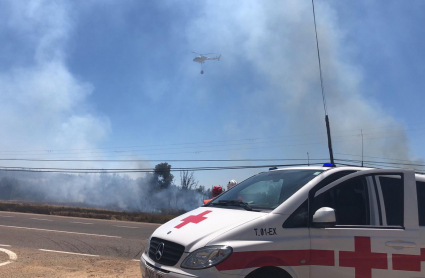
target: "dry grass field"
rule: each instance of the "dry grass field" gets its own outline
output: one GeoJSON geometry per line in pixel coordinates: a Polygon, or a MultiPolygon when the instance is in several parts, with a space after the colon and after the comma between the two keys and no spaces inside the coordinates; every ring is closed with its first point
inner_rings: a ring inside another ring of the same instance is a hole
{"type": "Polygon", "coordinates": [[[153,213],[131,212],[117,211],[113,210],[90,208],[69,206],[42,204],[26,203],[15,201],[0,201],[0,211],[4,211],[29,213],[76,217],[102,219],[140,222],[155,223],[164,223],[184,213],[184,211],[165,211],[162,213],[153,213]]]}

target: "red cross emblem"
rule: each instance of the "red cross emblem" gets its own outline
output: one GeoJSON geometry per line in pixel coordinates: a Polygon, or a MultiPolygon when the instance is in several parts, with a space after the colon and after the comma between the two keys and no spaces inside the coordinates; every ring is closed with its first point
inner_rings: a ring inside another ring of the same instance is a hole
{"type": "Polygon", "coordinates": [[[371,242],[370,238],[366,237],[355,237],[355,252],[347,251],[339,251],[339,266],[344,267],[355,267],[355,278],[372,278],[372,269],[388,269],[387,257],[387,253],[371,253],[371,242]]]}
{"type": "Polygon", "coordinates": [[[208,210],[196,215],[192,215],[185,218],[180,221],[184,221],[175,227],[177,229],[179,229],[184,226],[190,223],[198,224],[199,223],[207,219],[207,218],[203,216],[207,214],[211,212],[213,212],[208,210]]]}

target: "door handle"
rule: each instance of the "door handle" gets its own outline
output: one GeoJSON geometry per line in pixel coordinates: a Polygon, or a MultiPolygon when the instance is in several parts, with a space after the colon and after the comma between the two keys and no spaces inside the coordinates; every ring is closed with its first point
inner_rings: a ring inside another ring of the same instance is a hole
{"type": "Polygon", "coordinates": [[[416,248],[417,245],[413,242],[409,242],[398,240],[394,241],[390,241],[386,242],[386,246],[391,247],[398,249],[407,248],[416,248]]]}

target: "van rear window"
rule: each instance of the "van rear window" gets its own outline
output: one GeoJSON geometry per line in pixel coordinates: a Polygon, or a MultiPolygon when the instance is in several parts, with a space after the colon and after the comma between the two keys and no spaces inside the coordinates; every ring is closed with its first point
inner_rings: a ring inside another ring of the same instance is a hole
{"type": "Polygon", "coordinates": [[[425,226],[425,182],[420,182],[418,181],[416,182],[417,190],[418,210],[419,222],[419,226],[425,226]]]}
{"type": "Polygon", "coordinates": [[[403,182],[401,178],[379,177],[382,192],[385,206],[386,214],[387,226],[403,226],[404,214],[404,193],[403,182]]]}

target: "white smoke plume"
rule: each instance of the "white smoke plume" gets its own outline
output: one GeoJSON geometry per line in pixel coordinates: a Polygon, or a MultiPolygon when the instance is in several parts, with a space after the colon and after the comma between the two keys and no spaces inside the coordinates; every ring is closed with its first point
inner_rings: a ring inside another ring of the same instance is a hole
{"type": "MultiPolygon", "coordinates": [[[[239,128],[236,134],[249,134],[250,128],[256,128],[268,135],[324,133],[324,118],[318,75],[316,45],[310,1],[204,1],[196,4],[196,10],[186,20],[186,28],[178,31],[191,49],[215,49],[223,55],[220,66],[226,68],[226,74],[238,74],[242,63],[249,66],[255,75],[263,81],[263,85],[246,93],[243,98],[245,102],[237,104],[241,110],[251,113],[270,111],[282,116],[283,122],[267,117],[267,122],[260,120],[248,124],[243,122],[243,117],[230,119],[230,125],[239,128]]],[[[22,41],[19,45],[25,45],[16,56],[23,56],[0,70],[0,130],[2,151],[15,150],[84,149],[95,148],[112,133],[109,118],[96,112],[88,103],[88,95],[97,93],[95,88],[81,77],[74,75],[67,65],[69,43],[78,14],[71,1],[10,1],[3,5],[5,23],[0,31],[5,29],[16,34],[22,41]]],[[[339,28],[339,18],[332,6],[325,2],[317,4],[318,28],[328,107],[334,139],[334,152],[359,153],[359,139],[353,140],[339,139],[338,130],[354,130],[353,136],[361,129],[370,134],[384,128],[402,129],[402,123],[385,111],[381,105],[364,94],[361,69],[350,63],[350,50],[344,42],[344,31],[339,28]]],[[[190,209],[201,203],[202,196],[196,195],[176,198],[178,190],[175,186],[153,197],[147,190],[149,175],[138,178],[116,175],[100,175],[30,174],[2,172],[2,182],[13,184],[16,190],[26,191],[38,201],[72,203],[136,211],[160,209],[164,207],[190,209]]],[[[403,159],[416,159],[410,152],[407,136],[403,132],[383,140],[373,140],[373,135],[365,135],[365,152],[376,156],[403,159]]],[[[305,148],[299,147],[287,152],[288,156],[305,152],[305,148]]],[[[77,165],[73,166],[100,168],[99,164],[77,165]]],[[[172,9],[182,3],[167,3],[167,8],[172,9]]],[[[326,153],[326,143],[315,154],[326,153]]],[[[213,93],[201,87],[197,93],[213,93]]],[[[312,139],[327,142],[324,136],[312,139]]],[[[264,119],[265,115],[258,115],[258,119],[264,119]]],[[[18,166],[11,162],[8,166],[18,166]]],[[[36,165],[28,163],[28,167],[36,165]]],[[[13,192],[8,195],[13,198],[13,192]]]]}
{"type": "MultiPolygon", "coordinates": [[[[243,103],[237,105],[251,111],[263,111],[267,108],[276,112],[280,111],[283,122],[270,120],[274,124],[269,134],[308,134],[302,140],[308,138],[310,134],[321,133],[325,136],[311,138],[324,143],[319,147],[326,152],[325,124],[321,93],[311,1],[291,1],[205,1],[199,15],[188,28],[186,34],[189,42],[194,48],[205,49],[217,49],[225,54],[222,63],[234,70],[232,74],[237,75],[237,69],[242,62],[248,61],[250,66],[255,69],[255,75],[265,79],[268,85],[253,92],[246,93],[243,103]]],[[[334,153],[349,153],[360,154],[361,147],[360,130],[364,129],[365,154],[380,157],[404,159],[416,159],[410,152],[408,138],[404,132],[388,135],[385,140],[375,140],[378,135],[382,139],[383,129],[404,130],[403,123],[384,110],[380,103],[365,95],[364,91],[369,91],[364,87],[361,68],[352,63],[352,47],[344,42],[345,32],[339,28],[339,18],[334,9],[326,2],[321,1],[316,3],[316,11],[323,72],[328,111],[331,121],[331,127],[334,137],[334,153]],[[352,131],[348,137],[339,138],[338,131],[352,131]]],[[[305,154],[306,146],[292,149],[292,154],[305,154]]],[[[249,129],[258,124],[265,124],[261,121],[250,124],[249,129]]],[[[263,116],[258,112],[259,119],[263,116]]]]}
{"type": "MultiPolygon", "coordinates": [[[[2,134],[2,153],[7,155],[9,151],[24,150],[38,150],[38,154],[49,150],[74,149],[87,149],[94,148],[111,133],[109,119],[105,116],[97,115],[87,102],[87,97],[96,90],[92,85],[76,77],[67,67],[67,44],[73,31],[75,12],[68,1],[13,1],[5,6],[8,10],[7,25],[10,30],[18,34],[30,46],[27,55],[28,62],[23,65],[18,63],[9,67],[7,71],[0,72],[0,117],[5,120],[0,122],[0,134],[2,134]]],[[[70,204],[135,211],[157,211],[170,208],[188,210],[201,204],[202,196],[194,192],[182,195],[175,185],[161,192],[153,194],[149,186],[153,177],[149,174],[139,178],[130,177],[126,175],[33,173],[2,171],[0,175],[1,199],[10,199],[54,203],[70,204]]],[[[101,168],[93,163],[78,165],[82,168],[101,168]]],[[[44,165],[27,162],[27,167],[44,165]]],[[[27,156],[34,153],[22,152],[27,156]]],[[[13,162],[7,166],[14,166],[13,162]]]]}
{"type": "Polygon", "coordinates": [[[63,174],[41,173],[33,173],[6,171],[0,172],[0,200],[14,200],[67,205],[102,208],[138,212],[155,212],[183,210],[190,210],[201,205],[203,199],[208,199],[198,191],[182,190],[175,185],[171,185],[162,191],[158,191],[154,189],[155,178],[153,174],[148,174],[141,178],[133,179],[129,177],[115,174],[102,174],[98,175],[88,174],[63,174]]]}
{"type": "Polygon", "coordinates": [[[3,120],[0,124],[0,132],[3,136],[1,150],[38,150],[61,149],[77,149],[93,147],[107,136],[110,131],[109,121],[106,117],[98,115],[87,106],[86,98],[95,90],[91,85],[75,77],[69,70],[66,64],[66,44],[72,30],[72,19],[69,13],[69,7],[62,2],[50,1],[10,1],[8,8],[9,15],[6,19],[7,26],[23,40],[22,44],[27,45],[28,49],[15,55],[23,55],[26,60],[25,64],[17,62],[9,67],[7,71],[0,72],[0,116],[3,120]]]}

